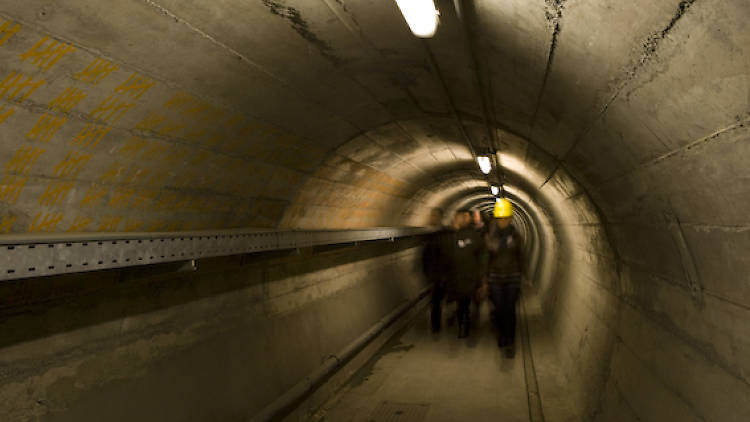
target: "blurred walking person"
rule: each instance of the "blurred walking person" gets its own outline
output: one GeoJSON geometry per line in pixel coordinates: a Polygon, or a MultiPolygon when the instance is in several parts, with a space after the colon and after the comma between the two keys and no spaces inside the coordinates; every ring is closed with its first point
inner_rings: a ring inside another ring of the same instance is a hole
{"type": "Polygon", "coordinates": [[[471,215],[469,210],[463,208],[454,214],[450,233],[443,237],[442,246],[448,257],[449,264],[447,273],[446,297],[449,302],[457,301],[458,338],[463,338],[469,335],[471,322],[470,313],[470,306],[472,299],[481,283],[482,268],[481,261],[483,250],[483,242],[481,236],[471,226],[471,215]]]}
{"type": "Polygon", "coordinates": [[[512,204],[505,198],[497,200],[493,213],[494,221],[484,239],[488,255],[486,271],[486,277],[488,284],[489,297],[494,307],[493,318],[498,334],[498,347],[505,348],[506,356],[513,357],[515,350],[514,346],[516,323],[516,305],[519,299],[524,261],[522,239],[511,222],[513,211],[512,204]]]}
{"type": "Polygon", "coordinates": [[[448,260],[442,248],[442,244],[441,239],[447,234],[448,230],[442,224],[443,214],[440,209],[434,208],[430,215],[429,225],[439,229],[428,235],[426,241],[423,251],[422,260],[422,266],[426,279],[433,287],[431,301],[431,326],[433,333],[440,332],[442,319],[442,303],[445,297],[446,279],[448,260]]]}

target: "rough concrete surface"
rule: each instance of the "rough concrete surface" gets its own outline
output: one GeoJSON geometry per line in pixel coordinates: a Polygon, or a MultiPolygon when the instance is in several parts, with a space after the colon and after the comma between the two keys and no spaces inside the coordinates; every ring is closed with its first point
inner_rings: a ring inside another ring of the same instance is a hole
{"type": "MultiPolygon", "coordinates": [[[[240,227],[296,229],[423,225],[432,207],[450,211],[461,205],[488,206],[487,184],[503,182],[533,254],[527,276],[534,285],[557,376],[567,385],[569,403],[584,421],[641,420],[744,421],[750,419],[750,291],[746,277],[750,269],[750,131],[750,4],[743,0],[437,0],[441,21],[434,39],[413,38],[393,1],[339,0],[223,0],[210,2],[162,0],[73,0],[64,2],[0,0],[0,234],[196,230],[240,227]],[[496,152],[501,167],[487,177],[478,172],[473,155],[496,152]]],[[[173,398],[202,396],[207,409],[231,413],[266,403],[318,364],[320,355],[360,333],[414,290],[399,290],[382,252],[365,248],[366,253],[341,249],[342,261],[293,261],[294,278],[226,269],[186,275],[164,267],[7,282],[0,289],[0,414],[11,420],[78,418],[97,401],[126,409],[174,407],[146,393],[177,385],[173,398]],[[228,333],[209,341],[210,321],[236,317],[225,332],[249,332],[259,312],[275,322],[237,344],[228,333]],[[249,356],[267,363],[259,379],[222,384],[249,356]],[[275,354],[301,336],[313,345],[288,367],[275,354]],[[190,382],[173,382],[193,370],[212,381],[186,394],[190,382]],[[160,368],[162,353],[184,348],[185,359],[160,368]],[[332,299],[345,292],[361,292],[341,302],[332,299]],[[212,366],[219,348],[223,367],[212,366]],[[144,383],[124,385],[134,375],[144,383]]],[[[198,420],[211,420],[213,413],[187,412],[198,420]]],[[[413,265],[404,282],[419,284],[413,265]]],[[[270,263],[276,258],[263,255],[253,259],[270,263]]]]}

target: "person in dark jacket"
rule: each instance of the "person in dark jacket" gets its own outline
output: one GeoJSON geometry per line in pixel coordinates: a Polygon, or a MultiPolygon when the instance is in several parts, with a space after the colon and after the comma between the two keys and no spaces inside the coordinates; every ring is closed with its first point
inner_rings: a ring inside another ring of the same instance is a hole
{"type": "Polygon", "coordinates": [[[427,280],[433,287],[431,301],[431,323],[432,331],[437,333],[441,330],[442,314],[442,303],[445,296],[447,260],[441,248],[441,239],[446,235],[447,229],[442,226],[443,215],[441,210],[437,209],[433,209],[430,216],[429,226],[440,228],[427,236],[422,257],[422,265],[423,271],[427,280]]]}
{"type": "Polygon", "coordinates": [[[458,338],[468,337],[470,330],[470,303],[480,284],[482,272],[481,260],[483,251],[482,238],[470,225],[470,210],[459,210],[453,217],[452,231],[443,236],[441,244],[448,258],[446,294],[448,301],[457,301],[458,338]]]}
{"type": "Polygon", "coordinates": [[[485,272],[488,283],[489,296],[494,308],[494,320],[498,333],[498,346],[506,349],[506,354],[511,358],[514,353],[514,346],[516,322],[516,304],[519,298],[524,261],[522,240],[515,228],[511,223],[512,209],[511,203],[505,199],[500,199],[495,205],[494,213],[495,223],[491,225],[489,232],[485,236],[485,246],[488,252],[488,258],[485,272]]]}

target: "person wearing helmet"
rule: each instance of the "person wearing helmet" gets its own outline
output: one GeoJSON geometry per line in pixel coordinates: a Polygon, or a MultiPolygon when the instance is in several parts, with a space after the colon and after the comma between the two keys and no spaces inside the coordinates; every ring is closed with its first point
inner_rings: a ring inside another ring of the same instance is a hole
{"type": "Polygon", "coordinates": [[[506,199],[502,198],[497,201],[493,213],[494,221],[485,237],[485,245],[488,255],[485,271],[489,296],[494,308],[494,323],[498,332],[498,346],[506,349],[506,355],[511,358],[514,354],[514,346],[516,322],[516,304],[519,298],[524,258],[522,240],[511,221],[513,210],[512,204],[506,199]]]}

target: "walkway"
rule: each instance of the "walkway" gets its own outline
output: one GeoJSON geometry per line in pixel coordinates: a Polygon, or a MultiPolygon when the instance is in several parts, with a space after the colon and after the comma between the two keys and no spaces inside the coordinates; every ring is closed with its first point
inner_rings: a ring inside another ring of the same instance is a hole
{"type": "Polygon", "coordinates": [[[319,412],[316,421],[335,422],[411,422],[484,421],[529,422],[529,414],[521,344],[518,340],[516,358],[506,358],[496,346],[494,333],[489,322],[489,307],[486,303],[481,310],[479,321],[469,339],[457,339],[457,326],[447,327],[436,336],[429,331],[429,311],[425,310],[403,333],[390,341],[354,378],[350,383],[319,412]]]}

